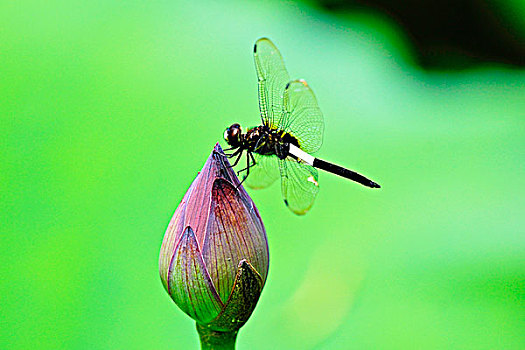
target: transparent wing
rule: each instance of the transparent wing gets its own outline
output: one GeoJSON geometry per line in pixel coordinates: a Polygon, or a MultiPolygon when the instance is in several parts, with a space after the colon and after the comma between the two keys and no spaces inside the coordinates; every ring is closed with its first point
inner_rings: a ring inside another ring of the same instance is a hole
{"type": "Polygon", "coordinates": [[[261,155],[256,153],[252,153],[254,157],[256,164],[252,167],[250,167],[250,172],[245,182],[250,188],[257,189],[261,189],[265,188],[269,186],[278,179],[280,175],[279,173],[278,158],[275,156],[261,155]]]}
{"type": "Polygon", "coordinates": [[[313,92],[304,80],[295,80],[288,83],[284,92],[283,100],[285,112],[280,120],[278,128],[290,133],[299,140],[300,148],[307,153],[312,153],[317,151],[321,146],[323,141],[324,123],[323,116],[313,92]]]}
{"type": "Polygon", "coordinates": [[[290,79],[285,67],[281,54],[274,44],[268,38],[261,38],[255,43],[254,50],[254,58],[256,70],[258,78],[259,105],[262,123],[274,129],[278,124],[283,112],[283,95],[286,85],[290,79]]]}
{"type": "Polygon", "coordinates": [[[285,159],[279,161],[281,176],[281,187],[283,198],[286,204],[291,211],[298,215],[303,215],[307,213],[312,206],[319,189],[318,182],[318,174],[316,169],[300,161],[288,157],[285,159]]]}

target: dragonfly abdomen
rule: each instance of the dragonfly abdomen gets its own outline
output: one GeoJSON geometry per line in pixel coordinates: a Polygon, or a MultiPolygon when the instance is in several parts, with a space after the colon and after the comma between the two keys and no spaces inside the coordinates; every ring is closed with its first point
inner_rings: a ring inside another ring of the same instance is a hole
{"type": "Polygon", "coordinates": [[[316,157],[313,162],[313,166],[326,171],[354,181],[368,187],[373,188],[380,188],[380,185],[362,175],[358,173],[329,162],[327,162],[316,157]]]}

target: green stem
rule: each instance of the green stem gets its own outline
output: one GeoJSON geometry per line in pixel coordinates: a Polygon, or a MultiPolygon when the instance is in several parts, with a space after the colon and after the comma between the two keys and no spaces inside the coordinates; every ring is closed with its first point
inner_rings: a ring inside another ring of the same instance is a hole
{"type": "Polygon", "coordinates": [[[197,322],[196,327],[200,338],[201,344],[201,350],[235,350],[235,343],[238,332],[237,330],[230,332],[215,331],[205,326],[201,325],[197,322]]]}

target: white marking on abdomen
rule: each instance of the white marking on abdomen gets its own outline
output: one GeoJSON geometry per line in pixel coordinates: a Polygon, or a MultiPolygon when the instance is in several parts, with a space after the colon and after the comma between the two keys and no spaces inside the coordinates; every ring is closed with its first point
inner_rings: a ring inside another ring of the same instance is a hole
{"type": "Polygon", "coordinates": [[[311,166],[313,166],[313,164],[315,157],[305,152],[299,148],[292,144],[288,145],[290,146],[289,152],[293,155],[302,160],[306,163],[311,166]]]}

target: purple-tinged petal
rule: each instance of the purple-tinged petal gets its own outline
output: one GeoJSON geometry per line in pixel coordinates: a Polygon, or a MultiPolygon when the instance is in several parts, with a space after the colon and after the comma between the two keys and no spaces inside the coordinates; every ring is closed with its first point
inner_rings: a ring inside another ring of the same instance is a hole
{"type": "Polygon", "coordinates": [[[174,250],[182,236],[185,227],[190,226],[193,228],[196,239],[201,248],[204,237],[211,197],[211,190],[213,182],[219,172],[217,168],[217,158],[215,150],[214,150],[199,173],[193,181],[176,210],[167,228],[161,248],[159,264],[161,277],[166,288],[167,288],[168,270],[169,265],[172,259],[174,250]]]}
{"type": "Polygon", "coordinates": [[[254,310],[260,296],[263,286],[263,281],[261,277],[250,263],[245,260],[239,262],[233,289],[221,313],[212,321],[206,326],[215,331],[229,331],[236,330],[243,326],[249,318],[254,310]]]}
{"type": "Polygon", "coordinates": [[[223,308],[223,304],[217,294],[209,276],[197,244],[193,230],[188,226],[184,231],[175,251],[169,270],[168,291],[174,301],[183,311],[196,320],[201,323],[206,323],[215,318],[223,308]]]}
{"type": "Polygon", "coordinates": [[[159,261],[159,270],[162,282],[166,290],[168,291],[169,268],[172,261],[175,250],[180,240],[181,235],[184,231],[184,220],[180,220],[182,216],[183,218],[186,207],[186,203],[188,195],[186,194],[174,214],[165,233],[160,252],[159,261]]]}
{"type": "Polygon", "coordinates": [[[202,250],[203,257],[214,285],[222,301],[226,302],[231,293],[237,273],[239,261],[245,259],[249,261],[260,275],[264,284],[268,269],[268,248],[264,229],[258,215],[252,210],[247,197],[243,197],[237,189],[229,182],[221,178],[214,180],[212,191],[212,200],[206,236],[202,250]]]}

